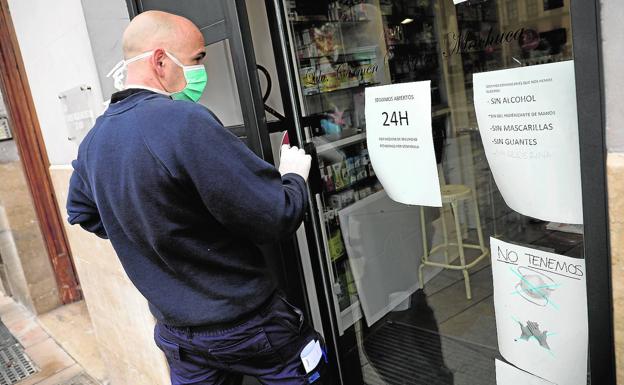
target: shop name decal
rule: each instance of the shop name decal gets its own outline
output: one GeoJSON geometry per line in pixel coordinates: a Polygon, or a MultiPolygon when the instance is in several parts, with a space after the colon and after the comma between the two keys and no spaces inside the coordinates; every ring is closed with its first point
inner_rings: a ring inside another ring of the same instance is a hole
{"type": "Polygon", "coordinates": [[[458,34],[454,32],[450,32],[446,34],[445,39],[447,50],[443,52],[443,56],[447,57],[464,53],[475,52],[491,49],[492,50],[496,47],[518,41],[524,38],[525,33],[525,29],[521,28],[516,30],[506,31],[495,33],[491,27],[486,36],[465,31],[458,34]]]}
{"type": "Polygon", "coordinates": [[[313,68],[307,69],[303,76],[303,80],[308,83],[317,84],[327,83],[336,78],[339,79],[349,79],[353,78],[358,79],[364,79],[373,75],[379,71],[379,66],[376,64],[366,64],[354,67],[349,65],[346,63],[341,63],[335,67],[331,73],[325,72],[318,68],[313,68]]]}

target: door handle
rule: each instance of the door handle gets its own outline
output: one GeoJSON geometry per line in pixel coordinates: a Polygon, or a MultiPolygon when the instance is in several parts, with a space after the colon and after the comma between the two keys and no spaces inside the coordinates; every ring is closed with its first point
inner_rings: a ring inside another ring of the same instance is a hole
{"type": "Polygon", "coordinates": [[[303,145],[303,149],[305,150],[306,154],[310,155],[312,159],[310,172],[308,179],[308,184],[313,195],[320,194],[322,193],[323,183],[321,179],[318,155],[316,151],[316,147],[313,142],[308,142],[303,145]]]}

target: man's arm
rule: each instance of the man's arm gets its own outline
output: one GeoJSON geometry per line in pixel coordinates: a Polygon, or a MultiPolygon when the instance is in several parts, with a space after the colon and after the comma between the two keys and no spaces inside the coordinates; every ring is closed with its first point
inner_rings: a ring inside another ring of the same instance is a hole
{"type": "Polygon", "coordinates": [[[301,224],[307,205],[308,196],[304,178],[307,177],[307,169],[304,176],[294,172],[286,173],[282,176],[274,167],[258,157],[234,135],[206,114],[199,113],[188,122],[189,128],[180,134],[181,147],[178,152],[182,171],[195,187],[208,210],[222,224],[231,231],[257,243],[273,242],[283,236],[292,235],[301,224]]]}
{"type": "Polygon", "coordinates": [[[70,182],[67,202],[66,204],[68,215],[68,222],[72,225],[78,224],[85,230],[95,234],[99,237],[106,239],[108,238],[100,217],[99,212],[93,200],[90,190],[82,177],[77,170],[77,161],[73,161],[72,165],[74,169],[70,182]]]}

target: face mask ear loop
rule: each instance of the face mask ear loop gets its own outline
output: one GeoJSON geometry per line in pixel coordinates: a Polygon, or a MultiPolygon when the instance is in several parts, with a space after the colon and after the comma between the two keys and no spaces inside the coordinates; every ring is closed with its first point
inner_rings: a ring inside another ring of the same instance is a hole
{"type": "Polygon", "coordinates": [[[184,68],[185,66],[174,56],[167,51],[165,51],[165,53],[174,63],[180,67],[184,68]]]}
{"type": "Polygon", "coordinates": [[[106,76],[107,78],[112,76],[119,68],[122,68],[125,64],[125,62],[126,61],[122,60],[115,64],[115,65],[109,72],[106,76]]]}
{"type": "Polygon", "coordinates": [[[124,81],[125,73],[128,64],[142,59],[148,57],[152,55],[154,51],[148,51],[127,60],[122,60],[117,63],[105,77],[112,77],[114,81],[114,87],[120,91],[124,89],[124,81]]]}
{"type": "Polygon", "coordinates": [[[203,64],[193,65],[185,65],[180,62],[176,57],[169,53],[170,52],[165,51],[166,55],[176,64],[182,68],[185,72],[188,71],[203,68],[205,68],[203,64]]]}
{"type": "Polygon", "coordinates": [[[123,84],[124,76],[124,72],[126,69],[126,63],[123,59],[116,64],[106,76],[108,78],[112,77],[114,82],[114,87],[118,90],[123,90],[124,86],[123,84]]]}

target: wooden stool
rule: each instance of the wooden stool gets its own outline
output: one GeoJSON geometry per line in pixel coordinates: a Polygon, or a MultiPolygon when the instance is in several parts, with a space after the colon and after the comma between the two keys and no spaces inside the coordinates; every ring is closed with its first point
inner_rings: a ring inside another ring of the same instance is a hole
{"type": "Polygon", "coordinates": [[[424,252],[419,270],[420,287],[422,290],[424,284],[423,275],[423,268],[428,265],[448,269],[461,270],[463,274],[465,283],[466,296],[469,301],[472,297],[469,274],[468,270],[474,266],[489,254],[489,250],[485,245],[481,225],[480,217],[476,195],[472,189],[465,185],[458,185],[450,184],[441,186],[442,204],[443,205],[440,209],[443,231],[444,243],[434,246],[430,251],[428,247],[424,209],[422,206],[420,212],[421,218],[422,236],[424,252]],[[462,201],[469,201],[472,200],[477,224],[478,245],[474,244],[464,243],[459,215],[458,203],[462,201]],[[445,205],[450,205],[454,218],[457,242],[449,242],[445,214],[445,205]],[[458,247],[460,262],[459,264],[451,264],[449,260],[449,254],[448,250],[452,246],[458,247]],[[465,248],[481,250],[481,254],[471,262],[467,264],[464,251],[465,248]],[[433,262],[429,260],[430,255],[441,249],[444,249],[445,263],[433,262]]]}

